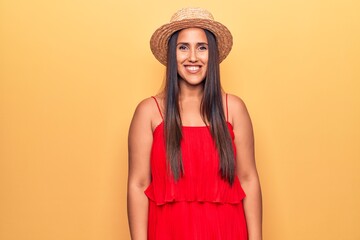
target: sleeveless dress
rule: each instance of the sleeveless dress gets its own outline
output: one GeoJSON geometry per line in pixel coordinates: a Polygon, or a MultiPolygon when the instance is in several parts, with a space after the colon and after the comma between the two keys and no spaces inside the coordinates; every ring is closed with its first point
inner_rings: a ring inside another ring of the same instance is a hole
{"type": "MultiPolygon", "coordinates": [[[[148,225],[148,240],[247,240],[247,229],[242,200],[246,196],[236,176],[233,186],[221,178],[219,170],[219,159],[215,144],[212,138],[209,127],[205,126],[182,126],[183,137],[181,146],[184,175],[176,182],[168,173],[166,163],[166,156],[164,140],[164,126],[163,121],[153,131],[153,143],[151,151],[151,174],[152,180],[145,193],[149,200],[148,225]]],[[[233,128],[231,124],[227,123],[235,151],[233,128]]],[[[226,115],[228,115],[227,100],[226,95],[226,115]]],[[[157,100],[153,97],[162,116],[157,100]]]]}

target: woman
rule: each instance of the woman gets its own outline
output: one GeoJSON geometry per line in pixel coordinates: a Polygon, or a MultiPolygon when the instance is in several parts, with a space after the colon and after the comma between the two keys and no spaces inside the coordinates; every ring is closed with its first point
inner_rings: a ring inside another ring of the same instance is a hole
{"type": "Polygon", "coordinates": [[[252,125],[245,105],[240,98],[223,92],[220,84],[219,63],[226,58],[232,47],[232,35],[224,25],[215,21],[210,13],[201,8],[186,8],[175,13],[169,23],[162,26],[154,32],[150,42],[152,52],[159,61],[166,66],[166,82],[164,90],[156,96],[143,100],[138,106],[134,114],[129,132],[128,214],[132,240],[148,239],[201,240],[219,239],[228,240],[257,240],[262,239],[262,209],[260,185],[255,163],[252,125]]]}

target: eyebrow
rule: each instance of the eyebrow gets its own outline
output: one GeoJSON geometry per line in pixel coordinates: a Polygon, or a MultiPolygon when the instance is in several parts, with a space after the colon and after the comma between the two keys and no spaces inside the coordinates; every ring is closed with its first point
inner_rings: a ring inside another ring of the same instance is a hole
{"type": "MultiPolygon", "coordinates": [[[[186,42],[180,42],[175,45],[177,46],[181,44],[186,45],[190,45],[190,43],[186,42]]],[[[208,45],[208,43],[204,42],[200,42],[196,43],[196,45],[208,45]]]]}

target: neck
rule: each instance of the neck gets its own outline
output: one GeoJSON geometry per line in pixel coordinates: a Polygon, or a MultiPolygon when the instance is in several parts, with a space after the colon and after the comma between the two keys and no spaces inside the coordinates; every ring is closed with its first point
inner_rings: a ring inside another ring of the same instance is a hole
{"type": "Polygon", "coordinates": [[[193,98],[202,99],[204,90],[203,84],[195,85],[181,84],[180,82],[180,89],[179,96],[180,100],[190,98],[195,99],[193,98]]]}

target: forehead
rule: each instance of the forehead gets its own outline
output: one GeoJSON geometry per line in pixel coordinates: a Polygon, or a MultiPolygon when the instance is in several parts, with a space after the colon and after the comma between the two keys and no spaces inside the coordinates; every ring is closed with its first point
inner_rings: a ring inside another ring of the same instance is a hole
{"type": "Polygon", "coordinates": [[[200,28],[187,28],[180,31],[178,37],[177,42],[189,42],[187,43],[196,42],[194,43],[200,42],[207,43],[207,38],[204,30],[200,28]]]}

